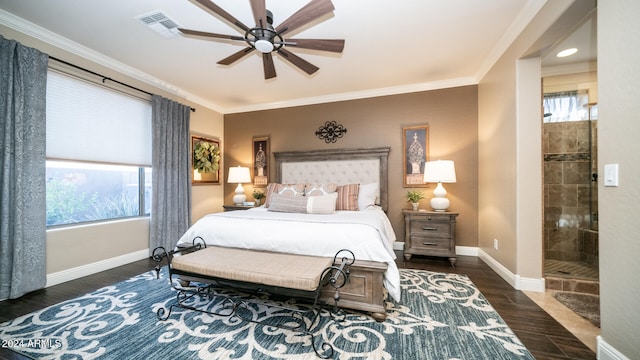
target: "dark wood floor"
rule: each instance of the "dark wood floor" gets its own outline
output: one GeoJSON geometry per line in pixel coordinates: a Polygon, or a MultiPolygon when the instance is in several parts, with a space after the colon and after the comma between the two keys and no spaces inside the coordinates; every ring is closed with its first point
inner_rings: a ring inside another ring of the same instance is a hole
{"type": "MultiPolygon", "coordinates": [[[[548,359],[596,359],[596,355],[573,335],[520,291],[515,290],[501,278],[478,257],[459,256],[455,269],[451,267],[446,259],[431,258],[414,256],[410,261],[404,261],[400,256],[397,263],[401,267],[433,271],[458,273],[468,275],[474,283],[534,356],[537,360],[548,359]]],[[[154,264],[151,260],[143,260],[83,278],[30,293],[19,299],[0,302],[0,323],[43,308],[84,294],[129,278],[153,268],[154,264]]],[[[26,358],[5,349],[0,349],[0,359],[13,360],[26,358]]]]}

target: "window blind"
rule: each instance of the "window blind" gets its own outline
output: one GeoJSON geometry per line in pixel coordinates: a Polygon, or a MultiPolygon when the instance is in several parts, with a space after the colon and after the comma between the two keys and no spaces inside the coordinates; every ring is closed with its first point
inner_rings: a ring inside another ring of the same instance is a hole
{"type": "Polygon", "coordinates": [[[150,102],[67,75],[49,69],[47,81],[46,138],[46,151],[49,158],[147,166],[151,166],[151,106],[150,102]]]}

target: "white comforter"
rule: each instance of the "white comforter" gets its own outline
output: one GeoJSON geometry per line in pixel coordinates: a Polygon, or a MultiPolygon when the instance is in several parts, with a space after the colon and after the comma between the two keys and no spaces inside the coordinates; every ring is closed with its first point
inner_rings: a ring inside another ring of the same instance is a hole
{"type": "Polygon", "coordinates": [[[206,215],[191,226],[178,242],[190,244],[196,236],[202,237],[208,245],[253,249],[320,256],[333,257],[339,249],[350,249],[358,260],[369,260],[387,263],[388,267],[384,275],[384,284],[390,296],[399,302],[400,298],[399,272],[394,260],[393,243],[396,239],[390,223],[385,213],[380,208],[370,208],[360,211],[337,211],[333,214],[307,214],[272,212],[263,207],[242,211],[225,212],[206,215]]]}

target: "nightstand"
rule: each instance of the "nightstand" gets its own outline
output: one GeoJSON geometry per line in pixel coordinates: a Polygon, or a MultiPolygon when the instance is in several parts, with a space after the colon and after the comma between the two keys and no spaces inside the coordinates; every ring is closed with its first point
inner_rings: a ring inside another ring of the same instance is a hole
{"type": "Polygon", "coordinates": [[[452,266],[456,263],[457,257],[455,250],[456,245],[455,238],[455,232],[456,218],[459,213],[403,210],[405,222],[405,235],[404,256],[406,260],[410,260],[413,254],[432,256],[444,257],[448,258],[452,266]]]}
{"type": "Polygon", "coordinates": [[[247,210],[253,208],[254,206],[241,205],[237,205],[233,204],[235,205],[223,205],[224,211],[227,212],[225,211],[243,210],[247,210]]]}

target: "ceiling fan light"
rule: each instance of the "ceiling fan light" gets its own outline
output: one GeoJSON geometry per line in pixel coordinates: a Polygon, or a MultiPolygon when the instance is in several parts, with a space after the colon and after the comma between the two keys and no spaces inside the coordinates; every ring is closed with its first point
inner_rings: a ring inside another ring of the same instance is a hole
{"type": "Polygon", "coordinates": [[[264,53],[268,53],[272,52],[274,48],[274,44],[267,40],[262,39],[258,39],[260,40],[255,41],[254,46],[259,52],[264,53]]]}

